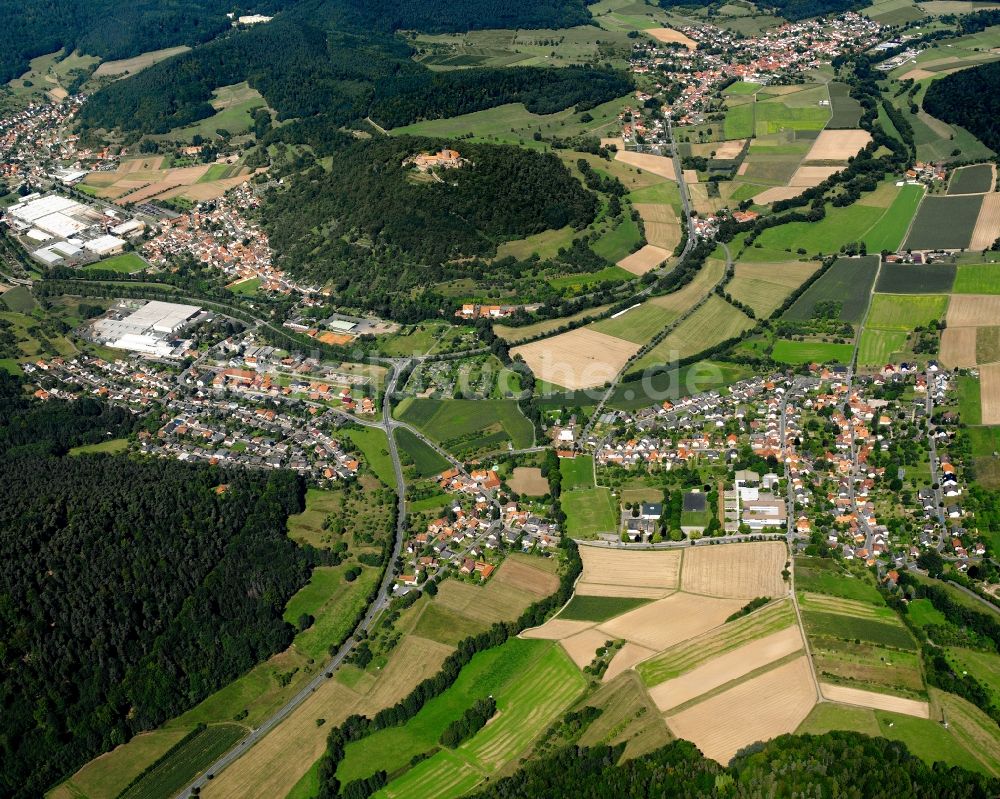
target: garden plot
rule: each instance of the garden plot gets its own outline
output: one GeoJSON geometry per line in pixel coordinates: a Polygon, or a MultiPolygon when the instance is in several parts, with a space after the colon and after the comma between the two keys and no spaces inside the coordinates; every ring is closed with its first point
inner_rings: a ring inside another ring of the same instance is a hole
{"type": "Polygon", "coordinates": [[[786,544],[780,542],[755,542],[711,547],[694,547],[686,550],[681,578],[681,591],[717,597],[748,599],[764,596],[778,598],[788,593],[788,587],[781,574],[788,559],[786,544]]]}
{"type": "Polygon", "coordinates": [[[822,130],[804,159],[808,162],[819,161],[844,161],[856,155],[872,140],[869,132],[864,130],[822,130]]]}
{"type": "Polygon", "coordinates": [[[711,660],[674,679],[668,680],[650,689],[650,695],[660,711],[670,710],[803,649],[804,643],[798,626],[792,626],[754,641],[711,660]]]}
{"type": "Polygon", "coordinates": [[[724,623],[727,617],[741,608],[743,604],[742,600],[712,598],[681,593],[676,593],[664,599],[655,601],[599,625],[598,629],[613,639],[623,639],[654,650],[661,650],[705,632],[724,623]]]}
{"type": "Polygon", "coordinates": [[[648,244],[617,262],[617,266],[635,275],[642,275],[658,267],[670,257],[670,252],[660,247],[648,244]]]}
{"type": "Polygon", "coordinates": [[[929,718],[929,706],[927,702],[915,700],[826,683],[820,683],[820,689],[825,699],[846,704],[894,712],[926,719],[929,718]]]}
{"type": "Polygon", "coordinates": [[[531,368],[536,377],[549,383],[568,389],[594,388],[612,380],[639,349],[640,345],[585,328],[581,328],[546,339],[517,347],[510,351],[512,356],[520,355],[531,368]]]}
{"type": "Polygon", "coordinates": [[[579,549],[584,568],[575,589],[578,595],[609,596],[626,596],[657,599],[665,597],[677,588],[681,565],[682,552],[678,550],[658,551],[631,551],[594,546],[581,546],[579,549]]]}
{"type": "Polygon", "coordinates": [[[726,763],[742,748],[755,742],[768,740],[782,734],[794,732],[816,704],[816,694],[808,658],[800,657],[710,698],[666,719],[669,728],[678,737],[693,741],[707,757],[726,763]]]}

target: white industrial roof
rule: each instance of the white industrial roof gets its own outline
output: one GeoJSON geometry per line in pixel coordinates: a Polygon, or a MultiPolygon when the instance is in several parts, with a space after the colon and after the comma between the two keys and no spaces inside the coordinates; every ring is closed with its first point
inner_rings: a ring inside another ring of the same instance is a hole
{"type": "Polygon", "coordinates": [[[335,320],[329,325],[332,330],[346,332],[353,330],[357,325],[353,322],[345,320],[335,320]]]}
{"type": "Polygon", "coordinates": [[[53,237],[49,234],[36,228],[33,228],[26,233],[27,237],[35,241],[41,242],[48,240],[53,237]]]}
{"type": "Polygon", "coordinates": [[[129,333],[109,344],[114,348],[162,356],[169,355],[173,349],[169,343],[150,335],[129,333]]]}
{"type": "Polygon", "coordinates": [[[73,200],[56,195],[51,195],[34,200],[23,202],[8,209],[8,214],[27,222],[31,222],[53,213],[70,211],[85,210],[85,206],[73,200]]]}
{"type": "Polygon", "coordinates": [[[40,229],[62,238],[67,238],[85,229],[90,226],[60,212],[55,212],[39,218],[34,221],[35,226],[40,229]]]}
{"type": "Polygon", "coordinates": [[[49,249],[65,256],[73,256],[79,253],[82,249],[79,245],[73,244],[67,241],[68,242],[58,242],[50,246],[49,249]]]}
{"type": "Polygon", "coordinates": [[[52,252],[46,248],[45,248],[34,251],[34,256],[47,264],[52,265],[62,260],[62,256],[59,255],[52,252]]]}
{"type": "Polygon", "coordinates": [[[96,254],[101,254],[114,251],[125,246],[126,242],[125,240],[109,235],[105,235],[97,238],[84,244],[85,249],[96,254]]]}
{"type": "Polygon", "coordinates": [[[151,301],[128,317],[125,321],[130,324],[152,329],[156,331],[169,333],[201,310],[199,306],[169,303],[158,301],[151,301]]]}

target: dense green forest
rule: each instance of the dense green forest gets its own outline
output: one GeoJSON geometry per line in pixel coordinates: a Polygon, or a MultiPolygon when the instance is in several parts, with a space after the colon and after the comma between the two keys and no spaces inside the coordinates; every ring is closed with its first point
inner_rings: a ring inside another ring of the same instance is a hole
{"type": "Polygon", "coordinates": [[[423,118],[447,117],[519,100],[536,112],[551,112],[575,105],[585,109],[626,93],[632,85],[626,74],[597,69],[549,70],[542,68],[499,69],[435,73],[411,60],[412,48],[400,37],[370,27],[345,12],[344,0],[304,0],[270,23],[226,35],[97,92],[81,113],[83,128],[113,128],[159,134],[215,113],[210,104],[213,89],[247,80],[284,119],[322,114],[332,129],[370,116],[388,128],[423,118]]]}
{"type": "MultiPolygon", "coordinates": [[[[435,151],[444,143],[416,137],[381,138],[351,141],[339,150],[328,170],[318,165],[290,179],[286,188],[269,190],[262,218],[281,267],[318,283],[332,282],[345,301],[363,303],[380,293],[406,291],[452,276],[445,262],[455,259],[491,255],[499,242],[569,225],[581,229],[593,219],[597,205],[596,195],[585,189],[556,156],[510,146],[461,143],[460,155],[469,162],[461,168],[441,171],[439,181],[403,165],[408,156],[435,151]]],[[[455,276],[465,276],[470,268],[463,264],[455,276]]]]}
{"type": "Polygon", "coordinates": [[[924,109],[933,116],[946,122],[963,126],[994,151],[1000,152],[1000,93],[996,90],[1000,82],[1000,63],[995,62],[953,73],[931,83],[927,90],[923,102],[924,109]]]}
{"type": "MultiPolygon", "coordinates": [[[[227,0],[172,0],[168,3],[157,0],[0,0],[0,83],[25,73],[31,58],[65,49],[68,53],[75,49],[107,60],[130,57],[144,52],[182,44],[193,45],[209,40],[231,26],[225,13],[249,8],[248,4],[227,0]]],[[[262,0],[251,5],[257,13],[274,13],[293,0],[262,0]]]]}
{"type": "MultiPolygon", "coordinates": [[[[772,0],[765,5],[770,9],[774,9],[774,13],[792,21],[823,15],[834,15],[850,10],[857,10],[871,5],[870,0],[772,0]]],[[[659,0],[660,6],[666,9],[677,7],[704,6],[703,0],[659,0]]]]}
{"type": "Polygon", "coordinates": [[[519,0],[411,0],[341,0],[346,19],[364,29],[392,31],[399,30],[417,30],[430,33],[461,32],[474,29],[565,28],[588,23],[591,18],[584,0],[541,0],[529,3],[519,0]]]}
{"type": "Polygon", "coordinates": [[[995,797],[1000,789],[1000,781],[941,764],[932,768],[908,752],[903,743],[851,733],[834,732],[819,736],[782,736],[765,744],[754,745],[735,758],[728,768],[707,759],[689,742],[677,741],[642,757],[618,764],[624,745],[586,749],[567,747],[548,758],[533,762],[514,775],[498,781],[474,795],[483,799],[572,799],[609,797],[695,799],[746,797],[833,799],[852,797],[871,799],[966,799],[995,797]]]}
{"type": "Polygon", "coordinates": [[[303,485],[293,473],[224,473],[210,466],[106,456],[58,457],[48,454],[92,437],[89,432],[130,425],[110,412],[54,401],[41,404],[21,399],[4,379],[0,388],[0,438],[6,449],[0,467],[0,559],[4,564],[0,583],[0,797],[34,797],[96,755],[186,709],[290,643],[294,630],[281,618],[288,598],[306,582],[313,566],[324,557],[309,547],[298,547],[286,536],[287,517],[303,508],[303,485]]]}

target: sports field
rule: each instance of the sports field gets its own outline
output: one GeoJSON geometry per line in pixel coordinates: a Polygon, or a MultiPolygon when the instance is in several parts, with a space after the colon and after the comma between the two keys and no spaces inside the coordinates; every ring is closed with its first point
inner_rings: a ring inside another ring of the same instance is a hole
{"type": "Polygon", "coordinates": [[[780,363],[795,365],[806,363],[833,364],[849,364],[853,354],[853,344],[846,344],[778,339],[774,344],[771,355],[774,360],[780,363]]]}
{"type": "Polygon", "coordinates": [[[534,436],[533,424],[522,414],[515,400],[444,400],[407,398],[396,408],[395,417],[414,426],[450,452],[463,455],[504,448],[510,442],[516,448],[532,447],[534,436]]]}
{"type": "Polygon", "coordinates": [[[969,247],[983,201],[982,195],[964,195],[960,196],[926,196],[921,204],[905,243],[906,249],[921,250],[945,249],[950,250],[963,249],[969,247]]]}
{"type": "Polygon", "coordinates": [[[911,295],[875,294],[872,298],[871,306],[866,322],[866,326],[887,330],[909,331],[936,321],[944,321],[949,299],[947,295],[911,295]]]}
{"type": "Polygon", "coordinates": [[[577,457],[560,459],[559,466],[562,477],[561,487],[563,491],[585,488],[591,488],[595,487],[593,455],[577,455],[577,457]]]}
{"type": "Polygon", "coordinates": [[[140,257],[134,253],[126,253],[121,255],[115,256],[84,267],[84,271],[93,271],[97,270],[118,272],[120,273],[129,274],[140,271],[147,268],[148,264],[140,257]]]}
{"type": "Polygon", "coordinates": [[[613,533],[618,529],[618,515],[609,490],[602,487],[563,492],[560,497],[561,506],[567,517],[566,526],[567,531],[572,537],[591,538],[602,532],[613,533]]]}
{"type": "Polygon", "coordinates": [[[812,318],[816,303],[826,301],[842,302],[842,306],[839,318],[844,321],[856,323],[861,321],[868,304],[870,291],[875,279],[878,261],[874,255],[860,258],[840,258],[800,296],[784,315],[787,319],[802,321],[812,318]]]}

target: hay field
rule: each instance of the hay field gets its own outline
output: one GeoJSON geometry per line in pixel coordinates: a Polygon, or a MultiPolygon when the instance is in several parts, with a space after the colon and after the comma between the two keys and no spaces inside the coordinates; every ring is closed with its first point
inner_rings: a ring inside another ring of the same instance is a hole
{"type": "Polygon", "coordinates": [[[746,144],[747,139],[737,139],[735,140],[726,140],[710,146],[714,147],[715,156],[713,157],[717,160],[731,160],[737,158],[746,144]]]}
{"type": "Polygon", "coordinates": [[[517,493],[529,496],[543,496],[549,492],[549,485],[547,479],[542,476],[541,471],[538,467],[514,467],[512,477],[508,478],[507,482],[511,489],[517,493]]]}
{"type": "Polygon", "coordinates": [[[651,154],[620,150],[616,153],[615,160],[638,168],[667,179],[676,181],[677,177],[672,159],[651,154]]]}
{"type": "Polygon", "coordinates": [[[514,327],[497,324],[493,328],[495,333],[510,344],[550,332],[566,324],[599,315],[609,309],[610,304],[593,308],[589,308],[572,315],[548,319],[524,326],[514,327]]]}
{"type": "Polygon", "coordinates": [[[640,276],[658,267],[670,257],[670,252],[660,247],[648,244],[617,262],[617,266],[635,275],[640,276]]]}
{"type": "Polygon", "coordinates": [[[976,355],[977,327],[965,327],[959,328],[947,327],[941,335],[940,354],[941,361],[947,368],[965,368],[975,366],[977,362],[976,355]]]}
{"type": "Polygon", "coordinates": [[[708,259],[704,265],[690,282],[680,289],[672,293],[651,298],[649,302],[658,307],[675,313],[679,315],[685,312],[712,290],[725,274],[725,263],[717,259],[708,259]]]}
{"type": "Polygon", "coordinates": [[[756,640],[780,631],[796,624],[796,616],[790,599],[783,599],[769,604],[760,609],[666,650],[639,665],[637,669],[645,685],[654,686],[666,680],[674,679],[713,659],[756,640]]]}
{"type": "Polygon", "coordinates": [[[743,604],[742,600],[712,598],[680,593],[675,593],[663,599],[652,602],[599,625],[598,629],[612,638],[624,639],[653,650],[661,650],[698,635],[722,624],[728,616],[741,608],[743,604]]]}
{"type": "Polygon", "coordinates": [[[668,251],[672,252],[679,242],[681,237],[681,229],[680,222],[672,206],[660,203],[634,203],[633,206],[643,220],[646,238],[650,244],[668,251]]]}
{"type": "Polygon", "coordinates": [[[512,562],[507,562],[501,566],[491,580],[485,586],[477,586],[455,580],[446,580],[440,586],[435,603],[446,609],[487,626],[496,622],[516,617],[535,599],[548,595],[552,590],[543,590],[543,585],[551,585],[555,576],[512,562]],[[528,582],[537,583],[537,587],[532,590],[528,588],[528,582]]]}
{"type": "MultiPolygon", "coordinates": [[[[544,598],[555,592],[559,585],[559,579],[555,574],[541,567],[525,561],[529,559],[536,560],[542,559],[513,553],[504,562],[496,572],[489,584],[482,588],[489,594],[489,586],[493,585],[505,588],[511,588],[531,594],[530,600],[544,598]]],[[[521,609],[516,610],[520,613],[521,609]]]]}
{"type": "Polygon", "coordinates": [[[517,347],[511,350],[511,356],[520,355],[531,368],[536,377],[549,383],[569,389],[579,389],[596,387],[612,380],[638,350],[640,345],[586,328],[580,328],[556,336],[517,347]]]}
{"type": "Polygon", "coordinates": [[[668,27],[659,27],[645,30],[644,32],[663,43],[677,43],[681,44],[691,51],[697,50],[697,43],[681,32],[668,27]]]}
{"type": "Polygon", "coordinates": [[[191,50],[189,46],[183,45],[144,53],[131,58],[105,62],[99,65],[94,73],[94,77],[123,77],[134,74],[152,65],[171,57],[191,50]]]}
{"type": "Polygon", "coordinates": [[[983,295],[964,294],[952,296],[946,319],[948,327],[972,327],[993,325],[1000,317],[1000,295],[983,295]]]}
{"type": "Polygon", "coordinates": [[[728,339],[736,337],[754,326],[754,321],[717,295],[713,294],[704,303],[635,364],[638,369],[668,363],[694,355],[728,339]]]}
{"type": "Polygon", "coordinates": [[[560,639],[560,643],[572,661],[581,669],[591,663],[595,658],[596,650],[602,647],[608,639],[604,633],[596,629],[588,629],[566,638],[560,639]]]}
{"type": "Polygon", "coordinates": [[[981,422],[985,425],[1000,425],[1000,363],[984,365],[980,369],[981,397],[981,422]]]}
{"type": "Polygon", "coordinates": [[[681,550],[632,551],[585,545],[579,547],[583,570],[576,586],[576,593],[581,595],[604,596],[626,596],[657,599],[664,597],[677,588],[681,566],[682,554],[681,550]]]}
{"type": "Polygon", "coordinates": [[[656,651],[628,642],[622,647],[609,664],[602,681],[608,683],[620,674],[633,668],[636,664],[653,656],[656,651]]]}
{"type": "Polygon", "coordinates": [[[792,199],[802,193],[804,187],[789,186],[787,187],[774,187],[766,189],[753,197],[753,201],[757,204],[764,205],[782,200],[792,199]]]}
{"type": "Polygon", "coordinates": [[[869,132],[864,130],[822,130],[805,157],[805,161],[820,161],[829,160],[844,161],[854,156],[872,140],[869,132]]]}
{"type": "Polygon", "coordinates": [[[780,264],[762,263],[736,263],[734,277],[727,286],[730,295],[739,301],[751,307],[759,318],[767,317],[782,304],[787,296],[805,282],[818,268],[818,262],[789,262],[780,264]]]}
{"type": "Polygon", "coordinates": [[[920,701],[821,682],[820,686],[823,697],[829,700],[846,704],[894,712],[926,719],[930,717],[928,702],[920,701]]]}
{"type": "Polygon", "coordinates": [[[970,249],[979,250],[987,250],[1000,235],[1000,193],[985,194],[977,219],[970,244],[970,249]]]}
{"type": "Polygon", "coordinates": [[[782,542],[775,541],[711,546],[692,547],[685,552],[681,581],[681,590],[691,593],[717,597],[750,599],[761,596],[780,597],[788,593],[788,587],[780,575],[788,559],[787,546],[782,542]]]}
{"type": "Polygon", "coordinates": [[[676,678],[657,685],[648,691],[658,709],[666,711],[679,706],[789,655],[802,650],[804,646],[800,630],[797,626],[791,626],[763,638],[758,639],[711,660],[676,678]]]}
{"type": "Polygon", "coordinates": [[[669,728],[678,737],[693,741],[706,756],[726,764],[738,750],[754,742],[768,740],[782,734],[793,732],[807,716],[817,701],[808,658],[803,656],[725,691],[666,719],[669,728]]]}

